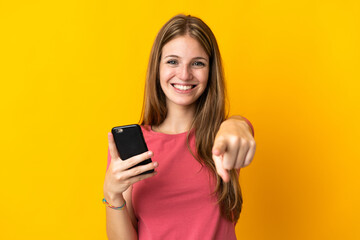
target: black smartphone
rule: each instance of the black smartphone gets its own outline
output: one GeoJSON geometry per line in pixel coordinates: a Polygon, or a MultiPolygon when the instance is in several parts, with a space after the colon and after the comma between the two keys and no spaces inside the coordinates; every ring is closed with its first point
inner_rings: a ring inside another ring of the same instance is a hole
{"type": "MultiPolygon", "coordinates": [[[[141,127],[137,124],[130,125],[120,126],[112,128],[112,133],[114,137],[115,144],[121,159],[126,161],[127,159],[145,152],[149,150],[148,149],[145,141],[143,135],[141,127]]],[[[153,161],[149,158],[131,168],[141,165],[145,165],[153,161]]],[[[151,173],[155,170],[150,170],[142,173],[142,174],[151,173]]]]}

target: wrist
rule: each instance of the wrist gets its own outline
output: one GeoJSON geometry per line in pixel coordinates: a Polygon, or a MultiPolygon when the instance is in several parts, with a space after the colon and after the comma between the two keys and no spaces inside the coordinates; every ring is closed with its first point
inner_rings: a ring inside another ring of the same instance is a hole
{"type": "Polygon", "coordinates": [[[112,194],[108,194],[104,193],[104,197],[108,203],[114,206],[120,206],[124,204],[125,202],[125,200],[122,194],[118,194],[114,195],[112,194]]]}
{"type": "Polygon", "coordinates": [[[246,118],[242,116],[236,115],[238,116],[232,116],[229,118],[227,119],[234,119],[242,121],[242,123],[244,123],[247,127],[254,138],[254,128],[250,121],[246,118]]]}
{"type": "Polygon", "coordinates": [[[108,207],[115,210],[123,210],[126,205],[126,201],[120,206],[115,206],[111,204],[104,198],[103,198],[102,202],[108,207]]]}

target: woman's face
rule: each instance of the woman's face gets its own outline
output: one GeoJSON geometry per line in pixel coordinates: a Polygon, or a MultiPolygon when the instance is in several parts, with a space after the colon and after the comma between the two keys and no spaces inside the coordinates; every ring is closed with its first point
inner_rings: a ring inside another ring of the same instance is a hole
{"type": "Polygon", "coordinates": [[[204,49],[197,40],[187,35],[183,36],[180,36],[173,39],[163,46],[160,64],[160,85],[166,97],[167,105],[168,108],[175,105],[186,106],[192,106],[205,90],[208,81],[209,71],[209,58],[204,49]]]}

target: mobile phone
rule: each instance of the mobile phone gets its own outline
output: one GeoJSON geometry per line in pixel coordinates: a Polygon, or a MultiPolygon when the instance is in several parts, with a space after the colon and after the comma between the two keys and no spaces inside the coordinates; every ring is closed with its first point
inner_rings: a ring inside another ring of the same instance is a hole
{"type": "MultiPolygon", "coordinates": [[[[112,128],[112,133],[114,137],[115,144],[121,159],[126,160],[136,155],[142,154],[148,150],[146,143],[143,136],[142,130],[138,124],[119,126],[112,128]]],[[[147,164],[153,161],[149,158],[130,168],[138,166],[147,164]]],[[[143,174],[155,172],[153,169],[142,173],[143,174]]]]}

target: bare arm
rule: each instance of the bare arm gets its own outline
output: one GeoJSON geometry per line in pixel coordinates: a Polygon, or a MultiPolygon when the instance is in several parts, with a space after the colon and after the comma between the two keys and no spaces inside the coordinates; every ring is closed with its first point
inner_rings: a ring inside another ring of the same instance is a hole
{"type": "Polygon", "coordinates": [[[113,208],[106,207],[106,227],[107,235],[109,240],[131,240],[138,239],[137,230],[137,224],[132,207],[132,201],[131,197],[132,187],[134,183],[153,176],[157,173],[156,172],[140,175],[142,173],[152,169],[158,166],[158,162],[153,162],[145,165],[134,167],[137,164],[147,159],[153,155],[150,151],[130,158],[125,161],[121,160],[117,151],[112,134],[110,132],[108,137],[109,143],[109,149],[111,157],[111,161],[105,176],[104,187],[104,197],[108,203],[116,207],[121,206],[126,202],[126,207],[119,210],[111,209],[113,208]]]}
{"type": "MultiPolygon", "coordinates": [[[[107,235],[109,240],[118,240],[123,239],[136,240],[137,238],[137,233],[136,229],[135,229],[130,217],[128,208],[126,207],[125,207],[121,210],[115,210],[108,207],[106,207],[106,227],[107,235]]],[[[112,205],[116,206],[120,206],[125,202],[124,198],[113,202],[107,201],[112,205]]]]}
{"type": "Polygon", "coordinates": [[[121,206],[124,202],[122,200],[126,201],[126,207],[122,210],[116,210],[106,207],[106,223],[107,235],[109,240],[116,239],[138,239],[137,230],[137,221],[133,211],[132,202],[132,185],[123,193],[123,199],[118,201],[118,202],[113,204],[108,201],[111,205],[117,206],[121,206]]]}

